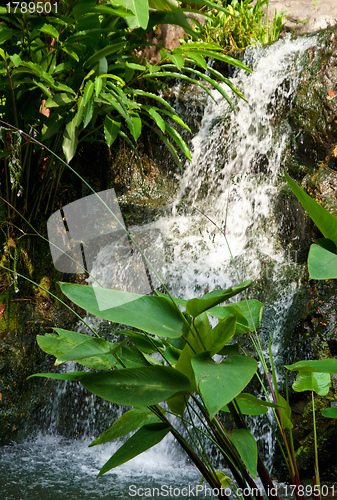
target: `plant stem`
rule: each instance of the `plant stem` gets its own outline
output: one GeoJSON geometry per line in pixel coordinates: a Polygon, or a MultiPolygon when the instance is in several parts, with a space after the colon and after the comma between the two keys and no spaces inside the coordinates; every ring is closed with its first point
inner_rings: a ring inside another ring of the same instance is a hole
{"type": "Polygon", "coordinates": [[[311,391],[312,399],[313,422],[314,437],[314,441],[315,461],[315,485],[317,485],[319,490],[319,499],[321,500],[320,478],[319,471],[318,455],[317,438],[316,427],[315,410],[315,406],[314,391],[311,391]]]}
{"type": "Polygon", "coordinates": [[[149,407],[163,422],[165,422],[171,426],[171,432],[177,441],[181,446],[192,461],[196,466],[207,481],[211,487],[216,489],[220,492],[218,496],[220,500],[231,500],[225,493],[217,477],[212,474],[181,435],[172,425],[165,416],[158,405],[149,407]]]}

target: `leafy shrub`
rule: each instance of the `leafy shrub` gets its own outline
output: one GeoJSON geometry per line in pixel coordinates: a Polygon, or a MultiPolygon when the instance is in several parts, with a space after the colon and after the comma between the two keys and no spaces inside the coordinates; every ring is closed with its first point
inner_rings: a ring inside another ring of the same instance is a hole
{"type": "Polygon", "coordinates": [[[168,123],[167,118],[188,129],[172,107],[156,93],[161,81],[168,77],[176,78],[195,83],[210,93],[209,87],[215,87],[229,100],[219,82],[231,85],[221,74],[208,67],[207,58],[211,57],[245,68],[240,62],[223,55],[219,45],[199,42],[192,42],[172,51],[163,49],[161,64],[153,65],[140,59],[136,52],[147,44],[143,36],[156,25],[166,23],[181,25],[193,38],[193,32],[187,21],[187,15],[180,10],[176,0],[140,0],[132,3],[120,0],[119,6],[107,0],[63,0],[57,3],[57,13],[48,15],[35,13],[0,13],[0,118],[16,127],[17,132],[5,127],[1,129],[0,142],[2,146],[1,195],[14,206],[28,213],[33,220],[42,206],[46,211],[51,207],[64,168],[58,157],[64,157],[69,163],[74,156],[79,142],[102,138],[110,148],[119,135],[135,150],[143,126],[151,127],[167,146],[177,163],[181,164],[176,147],[189,159],[190,153],[179,132],[168,123]],[[19,130],[23,130],[39,141],[22,140],[19,130]],[[42,142],[57,155],[52,155],[41,146],[42,142]],[[149,10],[149,6],[160,10],[149,10]]]}
{"type": "MultiPolygon", "coordinates": [[[[242,50],[249,46],[259,44],[266,44],[277,40],[278,39],[284,25],[283,20],[284,12],[275,13],[271,21],[268,17],[268,8],[269,0],[257,0],[255,4],[251,6],[252,0],[232,0],[230,4],[226,5],[227,13],[221,10],[213,10],[206,14],[206,20],[204,25],[199,27],[197,30],[206,41],[219,43],[223,48],[225,52],[233,50],[242,50]],[[263,10],[266,6],[267,13],[263,10]]],[[[218,3],[222,5],[223,1],[218,3]]]]}

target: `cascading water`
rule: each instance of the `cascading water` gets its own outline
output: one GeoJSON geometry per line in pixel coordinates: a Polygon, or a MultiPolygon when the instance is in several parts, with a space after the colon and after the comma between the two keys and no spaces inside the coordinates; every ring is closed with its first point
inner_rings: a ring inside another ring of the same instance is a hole
{"type": "MultiPolygon", "coordinates": [[[[290,132],[286,118],[303,64],[303,54],[318,42],[312,36],[295,40],[282,40],[271,46],[257,49],[246,56],[253,63],[253,75],[239,71],[233,82],[246,96],[248,103],[234,98],[235,112],[231,112],[227,103],[218,94],[214,94],[215,102],[208,100],[199,132],[193,140],[193,160],[179,180],[179,191],[175,201],[172,215],[141,227],[141,232],[153,233],[165,255],[164,264],[159,268],[172,295],[189,299],[210,290],[229,287],[240,280],[255,279],[262,289],[267,281],[271,290],[261,336],[273,336],[273,353],[277,355],[279,338],[285,321],[285,311],[290,305],[304,267],[295,265],[279,241],[277,223],[273,209],[282,177],[281,162],[290,132]],[[217,230],[195,207],[215,221],[222,231],[217,230]],[[234,267],[230,251],[235,261],[237,272],[234,267]]],[[[74,499],[101,498],[129,498],[128,488],[132,483],[139,486],[169,484],[197,484],[200,479],[194,469],[187,464],[181,452],[174,447],[172,439],[168,438],[145,454],[96,481],[95,476],[116,447],[115,444],[86,449],[91,439],[65,440],[50,433],[23,444],[5,447],[0,458],[0,478],[6,499],[62,499],[70,496],[74,499]]],[[[107,276],[106,267],[109,263],[109,253],[106,248],[94,263],[96,276],[107,276]]],[[[116,412],[110,404],[105,409],[93,400],[91,418],[99,421],[103,412],[116,412]]],[[[55,411],[64,413],[64,405],[59,398],[55,411]]],[[[272,446],[264,436],[264,442],[272,453],[272,446]]],[[[71,408],[72,413],[77,417],[77,409],[71,408]]],[[[70,407],[76,404],[71,396],[70,407]]],[[[93,434],[94,424],[87,432],[93,434]]]]}

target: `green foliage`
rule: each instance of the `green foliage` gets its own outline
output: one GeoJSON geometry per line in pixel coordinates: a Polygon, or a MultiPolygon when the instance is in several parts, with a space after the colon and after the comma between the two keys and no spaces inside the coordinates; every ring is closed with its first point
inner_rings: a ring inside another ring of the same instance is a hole
{"type": "Polygon", "coordinates": [[[277,40],[279,37],[284,25],[284,12],[275,12],[271,20],[268,17],[268,10],[269,0],[257,0],[252,6],[252,0],[233,0],[229,2],[219,0],[217,4],[227,6],[227,12],[220,10],[213,10],[206,14],[206,20],[204,25],[199,25],[197,30],[206,41],[220,43],[226,52],[233,50],[241,50],[253,45],[260,44],[266,44],[277,40]]]}
{"type": "Polygon", "coordinates": [[[90,446],[100,445],[112,441],[128,434],[137,428],[141,427],[141,426],[160,422],[159,418],[155,415],[152,411],[145,407],[138,407],[130,410],[123,414],[120,418],[116,420],[112,426],[108,429],[100,436],[91,443],[90,446]]]}
{"type": "Polygon", "coordinates": [[[111,321],[134,327],[152,334],[172,338],[176,338],[181,336],[184,323],[183,316],[174,304],[166,297],[146,296],[115,290],[111,290],[98,287],[94,288],[89,286],[73,285],[66,283],[61,283],[60,286],[63,293],[71,300],[82,308],[99,317],[111,321]],[[113,308],[110,304],[114,304],[113,308]]]}
{"type": "Polygon", "coordinates": [[[98,475],[99,477],[112,469],[128,461],[157,444],[170,432],[170,424],[163,422],[143,425],[136,433],[127,440],[103,466],[98,475]]]}
{"type": "Polygon", "coordinates": [[[337,257],[336,253],[337,237],[337,218],[326,210],[313,199],[301,188],[285,173],[286,178],[288,183],[301,204],[315,224],[322,233],[324,238],[319,239],[310,248],[308,259],[308,266],[310,278],[323,280],[326,279],[337,279],[337,257]]]}
{"type": "MultiPolygon", "coordinates": [[[[248,393],[241,393],[235,398],[235,402],[239,409],[242,414],[249,415],[261,415],[267,413],[269,407],[274,408],[279,407],[279,405],[262,400],[257,398],[253,395],[248,393]]],[[[227,406],[222,408],[222,411],[231,412],[227,406]]]]}
{"type": "MultiPolygon", "coordinates": [[[[248,281],[228,289],[205,294],[202,298],[185,301],[186,313],[181,312],[172,298],[165,296],[144,296],[100,288],[99,296],[95,296],[92,287],[62,283],[61,288],[64,294],[79,306],[113,322],[127,324],[142,331],[124,332],[126,340],[111,342],[66,330],[56,329],[56,333],[38,337],[38,343],[44,351],[56,356],[55,366],[69,360],[75,360],[91,368],[97,368],[101,364],[99,372],[84,372],[40,374],[33,375],[59,379],[78,381],[91,392],[109,401],[134,407],[117,420],[112,426],[93,442],[92,446],[105,443],[128,434],[138,428],[137,432],[125,442],[100,470],[100,475],[132,458],[160,441],[170,431],[199,466],[200,470],[210,483],[219,486],[219,477],[199,464],[198,454],[200,450],[190,447],[174,425],[166,420],[164,408],[158,404],[166,400],[171,411],[197,434],[204,432],[186,417],[196,408],[188,401],[198,393],[199,403],[211,432],[218,428],[215,415],[236,398],[239,402],[240,395],[257,371],[257,361],[253,358],[241,355],[229,355],[221,361],[216,361],[211,357],[220,352],[236,333],[237,316],[249,331],[249,322],[240,308],[240,302],[236,308],[231,305],[223,306],[217,305],[241,292],[252,284],[248,281]],[[224,316],[214,328],[209,327],[208,311],[224,316]],[[138,352],[137,366],[129,369],[130,352],[138,352]],[[149,352],[157,352],[162,359],[153,366],[150,361],[149,352]],[[125,346],[126,341],[133,342],[133,347],[125,346]],[[226,307],[230,308],[230,314],[224,313],[226,307]],[[163,340],[157,338],[152,335],[162,336],[163,340]]],[[[257,477],[257,452],[256,441],[248,430],[238,429],[230,433],[221,432],[218,445],[228,449],[225,455],[235,453],[240,463],[253,477],[257,477]]],[[[240,401],[254,414],[261,414],[259,410],[269,404],[243,394],[240,401]]],[[[255,327],[259,324],[261,307],[257,307],[257,301],[253,301],[254,316],[257,320],[255,327]]],[[[245,304],[248,310],[251,300],[245,304]]],[[[201,460],[209,460],[202,455],[201,460]]]]}
{"type": "MultiPolygon", "coordinates": [[[[310,277],[314,279],[332,279],[337,277],[337,257],[336,253],[337,237],[337,218],[326,210],[301,189],[285,172],[286,179],[297,198],[310,217],[325,237],[317,240],[315,244],[311,246],[308,259],[308,266],[310,277]]],[[[302,361],[286,367],[290,370],[299,370],[296,380],[293,385],[293,389],[298,392],[307,391],[311,391],[312,397],[313,426],[314,432],[315,468],[315,482],[320,488],[320,481],[318,455],[314,392],[319,395],[324,396],[328,394],[331,384],[331,374],[335,374],[337,370],[337,359],[321,359],[323,360],[302,361]]],[[[327,408],[322,411],[322,415],[331,418],[336,418],[337,413],[335,408],[327,408]]]]}
{"type": "Polygon", "coordinates": [[[249,431],[248,429],[235,429],[230,433],[229,438],[236,448],[241,457],[243,462],[246,466],[248,471],[256,481],[257,475],[257,465],[258,453],[256,441],[249,431]]]}
{"type": "MultiPolygon", "coordinates": [[[[256,441],[247,427],[243,415],[261,415],[272,408],[283,439],[288,457],[284,454],[293,484],[301,485],[295,463],[294,449],[289,444],[286,432],[292,434],[291,409],[288,401],[279,394],[274,366],[271,356],[273,385],[255,337],[257,352],[266,372],[272,396],[265,401],[243,392],[256,373],[258,365],[253,357],[237,354],[237,345],[230,343],[235,335],[252,334],[260,324],[263,306],[258,300],[246,300],[224,305],[219,304],[246,290],[251,284],[249,280],[226,290],[219,290],[207,293],[203,297],[187,301],[157,292],[157,296],[145,296],[118,291],[64,283],[60,284],[63,293],[73,302],[87,311],[112,322],[131,326],[138,330],[118,332],[118,341],[110,341],[56,328],[56,333],[38,337],[38,343],[44,351],[56,357],[55,366],[70,360],[75,361],[94,370],[89,372],[37,374],[33,376],[78,382],[95,395],[117,404],[133,407],[92,443],[92,446],[109,442],[138,429],[114,454],[101,469],[99,476],[125,462],[153,446],[171,432],[212,487],[218,488],[222,484],[233,485],[221,471],[215,471],[201,441],[204,435],[220,450],[238,485],[245,486],[248,473],[251,477],[249,485],[259,476],[269,497],[270,479],[259,458],[256,441]],[[220,411],[230,412],[239,428],[229,431],[219,424],[220,411]],[[188,431],[189,443],[176,426],[180,421],[188,431]],[[219,318],[218,324],[212,328],[209,319],[210,315],[219,318]],[[193,419],[193,414],[197,415],[203,425],[197,425],[193,419]],[[172,420],[167,420],[166,413],[172,413],[172,420]],[[162,406],[163,401],[167,403],[168,412],[162,406]],[[150,353],[157,353],[157,358],[151,357],[150,353]],[[119,340],[124,333],[126,339],[119,340]]],[[[285,367],[289,370],[300,372],[293,386],[294,391],[309,391],[326,396],[331,385],[330,374],[337,372],[337,360],[301,361],[285,367]]],[[[319,486],[317,440],[315,435],[315,460],[316,482],[319,486]]],[[[335,409],[327,409],[324,414],[335,419],[335,409]]],[[[313,398],[314,433],[316,429],[313,398]]]]}
{"type": "Polygon", "coordinates": [[[5,167],[1,169],[1,195],[21,212],[26,211],[33,220],[42,206],[47,211],[52,205],[64,166],[60,159],[72,160],[80,143],[90,139],[104,140],[110,148],[119,136],[136,152],[136,143],[144,126],[148,126],[163,140],[180,166],[177,148],[190,160],[190,153],[178,130],[168,123],[168,118],[188,129],[173,108],[155,93],[167,77],[186,80],[202,87],[210,94],[209,86],[216,88],[229,100],[228,96],[219,83],[231,84],[219,73],[208,67],[207,60],[210,56],[247,69],[242,63],[221,54],[221,45],[198,42],[187,44],[173,50],[161,49],[161,64],[155,65],[141,59],[140,50],[148,45],[145,36],[155,25],[167,23],[181,26],[193,37],[193,32],[176,0],[121,0],[116,4],[107,0],[63,0],[58,2],[57,13],[48,15],[35,13],[0,13],[0,119],[16,127],[17,131],[7,127],[1,128],[0,141],[2,148],[1,157],[5,167]],[[56,154],[52,155],[42,149],[42,143],[56,154]],[[24,139],[20,136],[21,129],[29,135],[24,139]]]}
{"type": "Polygon", "coordinates": [[[186,312],[195,318],[196,317],[203,312],[208,310],[213,307],[236,295],[252,285],[252,281],[249,281],[242,283],[238,286],[225,291],[217,290],[207,293],[203,297],[199,299],[195,298],[190,300],[186,303],[186,312]]]}
{"type": "MultiPolygon", "coordinates": [[[[63,380],[77,380],[92,393],[108,401],[122,405],[133,406],[153,405],[165,400],[174,394],[189,391],[190,387],[188,379],[179,371],[167,366],[145,366],[141,368],[126,368],[122,370],[116,370],[102,371],[97,373],[91,372],[77,372],[61,374],[50,374],[53,378],[57,378],[63,380]],[[73,376],[76,378],[68,378],[73,376]]],[[[48,376],[48,374],[36,374],[32,376],[48,376]]],[[[123,363],[123,356],[121,360],[123,363]]]]}
{"type": "Polygon", "coordinates": [[[327,417],[330,418],[337,418],[337,408],[335,407],[329,407],[331,408],[327,408],[323,410],[322,411],[322,415],[327,417]]]}
{"type": "Polygon", "coordinates": [[[328,394],[331,383],[331,376],[327,373],[311,372],[303,371],[299,371],[297,378],[292,387],[297,392],[312,391],[316,392],[319,396],[324,396],[328,394]]]}

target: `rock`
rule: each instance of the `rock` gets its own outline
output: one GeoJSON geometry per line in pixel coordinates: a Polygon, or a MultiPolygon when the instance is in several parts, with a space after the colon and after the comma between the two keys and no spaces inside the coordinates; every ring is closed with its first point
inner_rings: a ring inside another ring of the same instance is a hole
{"type": "MultiPolygon", "coordinates": [[[[147,34],[147,41],[159,46],[149,46],[142,49],[141,54],[144,57],[152,64],[156,64],[161,61],[160,50],[163,47],[171,50],[180,46],[180,40],[184,38],[185,32],[181,26],[168,24],[163,24],[155,26],[155,29],[147,34]]],[[[189,18],[188,21],[192,26],[194,24],[192,20],[194,18],[201,24],[205,24],[205,18],[203,15],[195,13],[188,13],[189,18]]]]}
{"type": "Polygon", "coordinates": [[[319,50],[315,47],[308,52],[307,57],[306,67],[301,76],[293,102],[293,108],[289,114],[290,122],[295,132],[297,147],[297,157],[301,164],[317,168],[319,162],[323,162],[332,170],[337,171],[337,90],[337,42],[336,29],[333,28],[319,35],[318,44],[319,50]]]}
{"type": "Polygon", "coordinates": [[[286,32],[294,32],[298,34],[310,33],[337,25],[337,4],[336,0],[313,1],[311,0],[270,0],[268,8],[269,18],[273,15],[276,9],[278,12],[282,11],[286,12],[286,22],[284,28],[286,32]]]}

